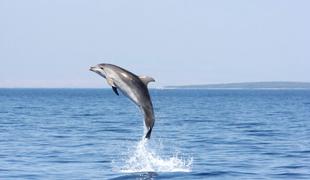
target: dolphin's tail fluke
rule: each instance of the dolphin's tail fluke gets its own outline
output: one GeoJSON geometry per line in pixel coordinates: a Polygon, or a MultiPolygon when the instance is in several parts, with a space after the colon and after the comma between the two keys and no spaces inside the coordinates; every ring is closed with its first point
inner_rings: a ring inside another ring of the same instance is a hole
{"type": "Polygon", "coordinates": [[[140,108],[144,115],[144,118],[145,126],[147,130],[147,132],[145,136],[146,139],[150,139],[151,133],[152,133],[152,129],[154,125],[155,118],[154,117],[153,107],[151,106],[149,107],[140,107],[140,108]]]}
{"type": "Polygon", "coordinates": [[[145,136],[146,139],[150,139],[151,134],[152,130],[152,126],[148,131],[146,135],[145,136]]]}

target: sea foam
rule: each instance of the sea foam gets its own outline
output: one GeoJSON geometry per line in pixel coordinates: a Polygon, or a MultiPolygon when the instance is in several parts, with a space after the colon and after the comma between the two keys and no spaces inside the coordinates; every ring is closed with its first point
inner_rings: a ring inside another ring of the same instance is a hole
{"type": "Polygon", "coordinates": [[[159,152],[163,147],[162,142],[154,143],[150,144],[149,140],[143,138],[142,140],[137,143],[135,147],[128,151],[127,157],[124,160],[123,166],[114,169],[117,171],[124,173],[147,172],[191,172],[193,161],[192,157],[187,158],[183,158],[178,152],[171,153],[170,157],[164,156],[159,152]]]}

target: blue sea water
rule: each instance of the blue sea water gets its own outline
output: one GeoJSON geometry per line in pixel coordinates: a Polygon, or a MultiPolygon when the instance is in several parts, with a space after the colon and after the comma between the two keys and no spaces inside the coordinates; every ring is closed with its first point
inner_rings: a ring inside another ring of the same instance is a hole
{"type": "Polygon", "coordinates": [[[138,179],[310,179],[310,91],[306,90],[150,90],[155,110],[156,120],[150,142],[142,139],[144,131],[142,116],[138,108],[124,96],[117,96],[109,89],[0,89],[0,179],[138,179]]]}

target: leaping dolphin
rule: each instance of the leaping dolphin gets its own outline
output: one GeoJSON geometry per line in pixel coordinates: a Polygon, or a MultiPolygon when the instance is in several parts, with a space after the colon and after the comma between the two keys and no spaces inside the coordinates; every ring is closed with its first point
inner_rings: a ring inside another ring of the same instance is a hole
{"type": "Polygon", "coordinates": [[[154,120],[155,122],[153,107],[152,103],[147,86],[149,82],[156,82],[153,78],[146,76],[138,76],[122,68],[115,65],[109,64],[98,64],[98,65],[91,67],[90,70],[98,74],[107,80],[107,82],[112,88],[115,93],[119,96],[118,89],[126,96],[131,100],[140,108],[144,115],[144,120],[147,131],[145,138],[149,139],[151,135],[152,129],[154,125],[154,120]]]}

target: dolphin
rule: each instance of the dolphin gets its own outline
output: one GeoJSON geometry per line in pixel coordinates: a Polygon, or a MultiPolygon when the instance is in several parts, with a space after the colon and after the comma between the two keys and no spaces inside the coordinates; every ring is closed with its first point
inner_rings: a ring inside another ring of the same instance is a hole
{"type": "Polygon", "coordinates": [[[156,82],[153,78],[146,76],[138,76],[118,66],[111,64],[106,64],[102,63],[104,64],[99,64],[95,66],[90,67],[90,71],[94,72],[105,78],[107,82],[112,88],[115,94],[119,95],[118,90],[119,90],[132,101],[138,106],[143,113],[144,117],[144,122],[147,129],[147,134],[146,132],[145,138],[149,139],[153,128],[155,119],[153,107],[150,95],[147,86],[149,82],[156,82]]]}

